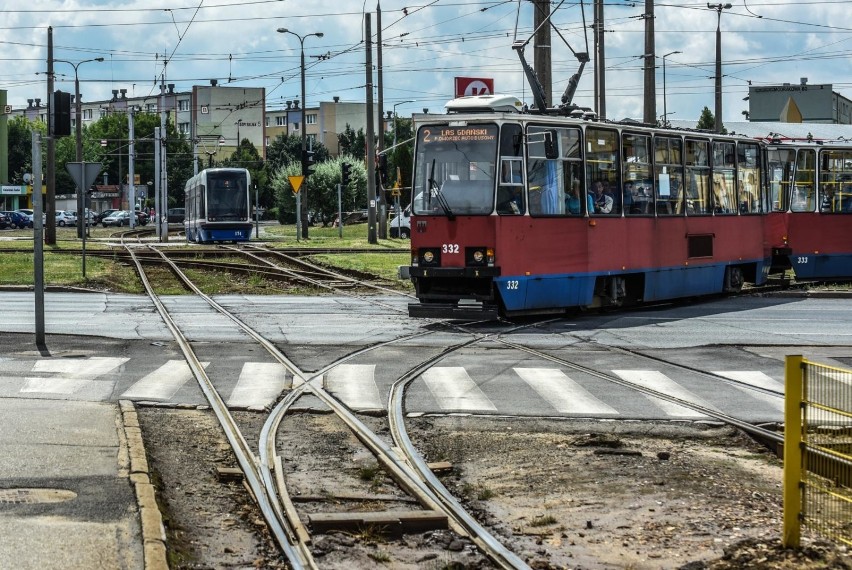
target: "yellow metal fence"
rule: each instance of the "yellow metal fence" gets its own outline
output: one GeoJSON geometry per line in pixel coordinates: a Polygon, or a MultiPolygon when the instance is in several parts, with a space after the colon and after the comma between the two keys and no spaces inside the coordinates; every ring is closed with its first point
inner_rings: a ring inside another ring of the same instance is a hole
{"type": "Polygon", "coordinates": [[[785,546],[799,547],[802,526],[805,525],[827,538],[852,546],[852,371],[823,365],[808,361],[801,356],[787,356],[786,361],[786,383],[784,459],[784,520],[783,539],[785,546]]]}

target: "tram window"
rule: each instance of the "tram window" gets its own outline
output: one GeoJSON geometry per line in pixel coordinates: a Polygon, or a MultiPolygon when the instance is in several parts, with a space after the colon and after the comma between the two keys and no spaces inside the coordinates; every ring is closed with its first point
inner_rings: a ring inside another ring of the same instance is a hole
{"type": "Polygon", "coordinates": [[[825,150],[820,152],[820,172],[819,177],[820,211],[827,213],[852,213],[852,151],[830,150],[825,150]]]}
{"type": "Polygon", "coordinates": [[[684,205],[682,151],[683,141],[678,137],[659,137],[654,138],[655,157],[656,211],[658,215],[682,215],[684,211],[684,205]]]}
{"type": "MultiPolygon", "coordinates": [[[[498,128],[496,124],[478,124],[461,127],[442,125],[425,125],[418,128],[412,193],[414,214],[423,215],[455,215],[492,214],[494,207],[495,193],[496,159],[498,155],[498,128]]],[[[512,146],[513,134],[507,129],[508,146],[512,146]]],[[[509,151],[500,153],[507,156],[513,153],[509,151]]]]}
{"type": "Polygon", "coordinates": [[[684,197],[686,211],[687,215],[705,215],[712,212],[710,184],[709,141],[697,140],[685,140],[685,164],[684,197]]]}
{"type": "Polygon", "coordinates": [[[622,198],[622,192],[618,191],[620,187],[620,151],[617,131],[589,127],[586,131],[586,179],[590,195],[594,204],[595,214],[600,215],[612,216],[621,214],[622,198]]]}
{"type": "Polygon", "coordinates": [[[527,170],[529,194],[529,211],[531,215],[551,216],[556,215],[576,215],[581,212],[572,201],[572,187],[581,182],[580,130],[575,128],[558,128],[532,125],[527,129],[528,153],[527,170]]]}
{"type": "Polygon", "coordinates": [[[736,214],[736,188],[734,175],[735,169],[735,145],[731,142],[714,142],[713,147],[713,190],[712,194],[713,204],[713,211],[717,214],[736,214]]]}
{"type": "Polygon", "coordinates": [[[795,150],[791,149],[786,149],[770,148],[767,153],[767,165],[769,176],[769,202],[767,210],[776,211],[787,211],[789,207],[790,188],[792,179],[793,167],[795,163],[795,150]]]}
{"type": "Polygon", "coordinates": [[[758,213],[762,210],[759,196],[760,187],[759,148],[757,144],[739,143],[737,147],[737,169],[738,177],[739,209],[740,213],[758,213]]]}
{"type": "Polygon", "coordinates": [[[816,206],[815,185],[815,152],[811,149],[799,149],[797,156],[795,174],[790,206],[791,211],[796,212],[813,212],[816,206]]]}
{"type": "Polygon", "coordinates": [[[653,206],[654,186],[651,171],[651,136],[645,135],[622,133],[622,150],[623,207],[626,215],[644,215],[653,213],[653,206]]]}

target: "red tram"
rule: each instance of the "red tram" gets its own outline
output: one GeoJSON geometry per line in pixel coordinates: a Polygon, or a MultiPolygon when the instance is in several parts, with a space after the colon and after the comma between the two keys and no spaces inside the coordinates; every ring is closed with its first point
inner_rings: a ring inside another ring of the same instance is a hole
{"type": "Polygon", "coordinates": [[[448,115],[415,115],[417,127],[412,193],[411,266],[401,268],[401,275],[413,281],[419,302],[408,307],[411,316],[474,318],[562,312],[570,308],[613,306],[737,291],[747,282],[763,284],[770,273],[792,267],[799,278],[849,278],[852,271],[851,217],[833,214],[851,212],[852,193],[842,186],[848,181],[852,189],[852,149],[832,149],[804,144],[597,121],[577,109],[565,117],[524,112],[519,101],[511,97],[479,96],[458,98],[447,105],[448,115]],[[830,206],[822,204],[831,189],[830,206]]]}

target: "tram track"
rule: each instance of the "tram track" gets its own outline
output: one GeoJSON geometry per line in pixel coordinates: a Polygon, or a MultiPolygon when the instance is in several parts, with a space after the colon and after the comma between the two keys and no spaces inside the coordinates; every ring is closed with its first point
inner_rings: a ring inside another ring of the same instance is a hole
{"type": "MultiPolygon", "coordinates": [[[[302,382],[276,406],[264,425],[259,443],[260,457],[255,456],[248,446],[188,341],[179,330],[145,278],[145,287],[176,339],[238,458],[238,462],[277,542],[294,568],[317,568],[310,554],[310,538],[287,494],[280,457],[276,451],[276,434],[284,413],[304,392],[309,392],[323,401],[376,456],[393,479],[424,508],[447,513],[456,531],[471,538],[476,545],[501,568],[527,568],[525,564],[478,525],[444,489],[442,495],[423,483],[427,476],[423,470],[424,463],[410,457],[403,461],[396,452],[341,403],[324,390],[317,382],[326,371],[356,356],[377,348],[431,333],[426,331],[363,349],[339,359],[313,374],[306,374],[272,344],[200,290],[184,275],[185,284],[218,311],[229,318],[302,382]],[[413,470],[412,465],[420,463],[420,472],[413,470]]],[[[157,250],[175,273],[182,275],[180,269],[157,250]]],[[[145,274],[141,263],[129,248],[141,277],[145,274]]],[[[469,344],[472,340],[458,344],[453,350],[469,344]]],[[[402,417],[400,411],[389,414],[402,417]]],[[[394,405],[402,406],[401,401],[395,400],[394,405]]]]}

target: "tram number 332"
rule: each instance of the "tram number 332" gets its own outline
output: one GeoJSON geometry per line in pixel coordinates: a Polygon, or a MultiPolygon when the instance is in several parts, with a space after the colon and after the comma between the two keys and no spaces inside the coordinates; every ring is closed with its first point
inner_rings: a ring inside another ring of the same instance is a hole
{"type": "Polygon", "coordinates": [[[510,280],[506,282],[506,289],[509,290],[518,290],[519,286],[519,281],[515,280],[510,280]]]}
{"type": "Polygon", "coordinates": [[[810,259],[806,256],[798,256],[797,259],[797,264],[807,264],[809,260],[810,259]]]}
{"type": "Polygon", "coordinates": [[[457,244],[442,244],[442,253],[447,254],[458,254],[461,247],[457,244]]]}

